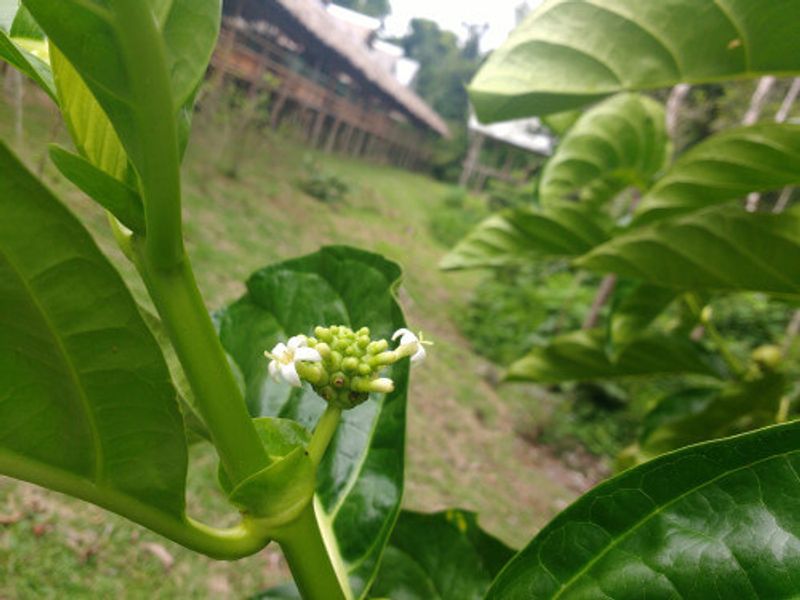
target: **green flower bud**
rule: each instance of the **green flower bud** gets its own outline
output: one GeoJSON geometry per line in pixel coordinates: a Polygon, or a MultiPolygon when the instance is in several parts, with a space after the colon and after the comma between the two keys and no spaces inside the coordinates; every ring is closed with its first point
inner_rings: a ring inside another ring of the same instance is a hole
{"type": "Polygon", "coordinates": [[[333,336],[329,328],[317,326],[314,331],[315,336],[321,341],[328,343],[333,340],[333,336]]]}
{"type": "Polygon", "coordinates": [[[330,382],[334,387],[339,389],[343,388],[349,384],[349,381],[345,374],[341,372],[338,372],[333,374],[330,378],[330,382]]]}
{"type": "Polygon", "coordinates": [[[368,375],[372,373],[372,368],[368,363],[362,362],[358,364],[357,370],[360,375],[364,376],[368,375]]]}
{"type": "Polygon", "coordinates": [[[378,354],[388,349],[389,345],[386,340],[380,340],[369,343],[367,347],[367,352],[370,354],[378,354]]]}
{"type": "Polygon", "coordinates": [[[360,364],[359,359],[352,356],[343,359],[342,364],[342,370],[349,372],[353,372],[357,370],[360,364]]]}

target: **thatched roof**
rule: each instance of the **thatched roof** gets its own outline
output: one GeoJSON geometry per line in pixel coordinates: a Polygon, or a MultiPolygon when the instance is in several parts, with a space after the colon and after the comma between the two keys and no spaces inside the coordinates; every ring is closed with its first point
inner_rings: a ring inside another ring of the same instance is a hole
{"type": "Polygon", "coordinates": [[[364,45],[362,39],[353,39],[353,31],[328,12],[319,0],[256,0],[250,3],[250,7],[259,9],[265,13],[264,18],[269,21],[270,9],[277,9],[296,22],[296,24],[330,50],[338,55],[366,80],[413,119],[441,135],[449,136],[447,125],[441,117],[411,90],[405,87],[372,56],[364,45]]]}

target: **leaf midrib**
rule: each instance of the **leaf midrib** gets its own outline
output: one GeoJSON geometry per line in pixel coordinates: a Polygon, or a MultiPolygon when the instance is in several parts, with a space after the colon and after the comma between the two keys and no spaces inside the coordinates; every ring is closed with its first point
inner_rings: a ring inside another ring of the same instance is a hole
{"type": "MultiPolygon", "coordinates": [[[[611,551],[653,518],[659,515],[688,496],[696,492],[714,484],[718,481],[738,472],[753,468],[758,465],[778,458],[782,458],[789,462],[789,456],[798,452],[798,450],[774,454],[769,456],[725,472],[697,486],[691,488],[666,503],[658,506],[644,517],[634,523],[620,535],[613,539],[604,549],[588,562],[568,580],[562,584],[551,600],[558,600],[577,580],[588,572],[591,568],[611,551]]],[[[540,562],[544,567],[544,562],[540,558],[540,562]]],[[[644,492],[639,485],[638,490],[644,492]]]]}
{"type": "Polygon", "coordinates": [[[76,391],[83,408],[83,413],[91,435],[94,458],[93,479],[97,484],[102,481],[104,474],[104,455],[100,436],[92,405],[83,388],[79,372],[68,352],[63,339],[54,325],[43,305],[39,302],[33,290],[21,271],[0,247],[0,260],[6,263],[18,280],[20,285],[30,299],[31,305],[36,309],[53,341],[54,346],[62,357],[64,366],[71,381],[76,391]]]}

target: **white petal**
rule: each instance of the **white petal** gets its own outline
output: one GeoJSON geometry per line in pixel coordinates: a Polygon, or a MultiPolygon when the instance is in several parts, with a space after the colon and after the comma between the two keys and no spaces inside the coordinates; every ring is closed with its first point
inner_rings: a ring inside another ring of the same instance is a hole
{"type": "Polygon", "coordinates": [[[388,378],[377,378],[371,382],[371,388],[375,391],[379,393],[390,393],[394,391],[394,384],[392,380],[388,378]]]}
{"type": "Polygon", "coordinates": [[[287,346],[283,343],[279,343],[272,349],[271,354],[278,360],[282,360],[285,356],[287,352],[287,346]]]}
{"type": "Polygon", "coordinates": [[[280,366],[280,371],[281,375],[285,382],[289,384],[294,387],[301,387],[301,381],[295,367],[294,363],[288,363],[280,366]]]}
{"type": "Polygon", "coordinates": [[[272,360],[269,364],[269,373],[272,378],[276,381],[280,380],[279,366],[276,360],[272,360]]]}
{"type": "Polygon", "coordinates": [[[300,335],[291,337],[288,341],[288,346],[289,350],[295,351],[299,348],[307,346],[307,339],[305,335],[300,335]]]}
{"type": "Polygon", "coordinates": [[[294,354],[294,358],[295,362],[299,361],[312,362],[321,362],[322,358],[320,354],[316,349],[305,347],[301,347],[296,350],[294,354]]]}
{"type": "Polygon", "coordinates": [[[410,362],[414,363],[421,362],[426,358],[426,352],[422,344],[418,344],[418,348],[416,353],[410,357],[410,362]]]}
{"type": "MultiPolygon", "coordinates": [[[[410,334],[410,335],[415,337],[416,338],[412,332],[406,328],[400,328],[393,334],[391,340],[395,340],[402,335],[402,336],[406,336],[410,334]]],[[[401,340],[401,344],[403,343],[401,340]]]]}
{"type": "Polygon", "coordinates": [[[400,342],[400,345],[416,344],[420,341],[417,336],[411,332],[402,335],[400,342]]]}

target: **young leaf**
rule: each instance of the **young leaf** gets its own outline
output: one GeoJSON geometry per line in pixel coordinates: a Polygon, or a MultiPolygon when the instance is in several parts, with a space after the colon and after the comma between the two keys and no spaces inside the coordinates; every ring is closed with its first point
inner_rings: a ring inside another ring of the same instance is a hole
{"type": "Polygon", "coordinates": [[[0,457],[0,473],[76,495],[139,521],[155,513],[172,523],[183,522],[187,454],[183,424],[165,362],[124,283],[79,222],[0,143],[0,315],[4,322],[0,330],[0,457]]]}
{"type": "Polygon", "coordinates": [[[508,210],[490,217],[480,224],[461,241],[441,260],[440,269],[451,270],[525,264],[535,259],[577,256],[606,241],[612,225],[600,214],[588,207],[565,203],[560,203],[540,212],[525,208],[508,210]]]}
{"type": "Polygon", "coordinates": [[[401,513],[384,554],[378,574],[370,593],[370,598],[385,598],[411,600],[481,600],[491,582],[515,552],[480,528],[475,513],[453,509],[434,514],[425,514],[405,511],[401,513]]]}
{"type": "Polygon", "coordinates": [[[682,289],[717,290],[747,290],[796,295],[800,292],[800,216],[794,210],[781,214],[748,213],[739,207],[724,206],[708,209],[623,234],[600,246],[575,262],[578,266],[592,270],[615,273],[661,286],[682,289]]]}
{"type": "Polygon", "coordinates": [[[507,374],[508,381],[532,381],[540,383],[556,383],[570,381],[586,381],[596,379],[612,379],[626,377],[692,373],[714,376],[719,375],[696,346],[687,339],[656,334],[643,334],[632,341],[619,352],[618,356],[613,359],[606,354],[604,331],[598,330],[579,331],[553,338],[549,345],[535,348],[527,355],[511,365],[507,374]]]}
{"type": "Polygon", "coordinates": [[[779,373],[770,372],[751,381],[730,384],[723,389],[704,388],[684,390],[665,398],[647,415],[639,442],[640,447],[647,456],[655,456],[668,451],[695,443],[743,432],[774,424],[782,396],[786,391],[787,384],[786,377],[779,373]]]}
{"type": "Polygon", "coordinates": [[[596,487],[550,522],[501,572],[486,597],[491,600],[614,598],[736,598],[759,599],[796,597],[800,591],[800,520],[797,516],[797,500],[800,496],[800,423],[793,423],[680,450],[630,470],[596,487]]]}
{"type": "MultiPolygon", "coordinates": [[[[326,404],[310,388],[296,389],[274,382],[269,376],[264,351],[295,334],[311,335],[316,325],[344,324],[353,327],[369,326],[374,337],[387,337],[406,324],[393,294],[401,274],[399,267],[377,255],[346,247],[327,247],[314,254],[274,265],[253,274],[247,283],[248,293],[218,315],[221,341],[243,372],[246,382],[246,400],[253,416],[271,416],[294,419],[311,430],[326,404]]],[[[339,554],[333,558],[347,573],[356,597],[363,597],[376,572],[378,562],[400,509],[403,481],[405,416],[408,363],[395,364],[386,374],[395,382],[395,391],[387,395],[373,394],[367,402],[355,409],[344,413],[342,423],[320,467],[317,491],[323,531],[335,539],[339,554]]]]}
{"type": "Polygon", "coordinates": [[[652,179],[665,165],[668,155],[669,142],[665,127],[664,106],[649,98],[634,94],[621,94],[601,103],[585,112],[567,133],[544,168],[540,180],[539,191],[541,202],[546,204],[571,198],[598,203],[611,199],[629,185],[644,190],[648,188],[652,179]]]}
{"type": "Polygon", "coordinates": [[[635,223],[643,224],[744,197],[750,192],[762,192],[800,184],[800,125],[764,123],[752,126],[731,129],[709,137],[683,154],[669,170],[644,197],[637,211],[635,223]]]}
{"type": "Polygon", "coordinates": [[[548,0],[536,9],[488,59],[471,84],[470,95],[481,122],[497,121],[567,110],[622,91],[669,87],[680,82],[699,83],[772,74],[794,74],[800,72],[800,36],[795,35],[794,25],[800,20],[800,5],[794,0],[772,0],[768,3],[755,0],[662,0],[658,2],[643,2],[639,0],[548,0]]]}
{"type": "Polygon", "coordinates": [[[29,13],[24,7],[20,7],[18,0],[0,0],[0,59],[5,61],[29,77],[55,101],[56,96],[52,73],[48,63],[46,53],[47,47],[39,30],[29,13]]]}
{"type": "Polygon", "coordinates": [[[114,215],[121,223],[134,232],[141,234],[145,232],[144,211],[140,197],[137,192],[110,175],[99,169],[83,158],[71,153],[56,145],[50,145],[50,158],[62,174],[86,194],[114,215]]]}

